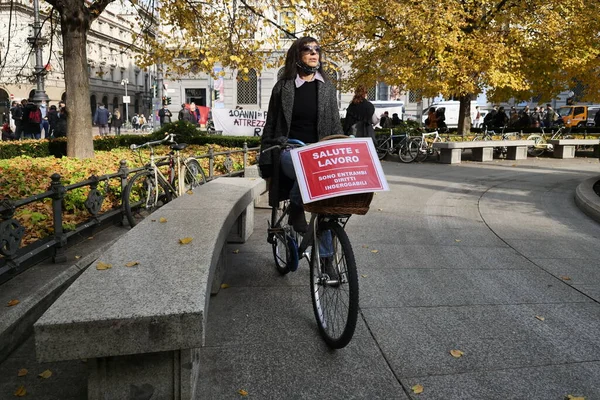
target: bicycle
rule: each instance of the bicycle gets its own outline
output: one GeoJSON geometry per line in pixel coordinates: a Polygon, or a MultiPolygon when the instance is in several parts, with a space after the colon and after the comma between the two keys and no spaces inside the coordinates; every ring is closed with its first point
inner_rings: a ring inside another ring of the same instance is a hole
{"type": "Polygon", "coordinates": [[[392,129],[390,129],[390,135],[378,135],[374,143],[378,157],[380,160],[384,159],[387,154],[392,154],[397,153],[401,162],[408,163],[413,162],[417,153],[417,148],[410,150],[410,136],[406,133],[398,135],[394,135],[392,129]],[[399,141],[394,141],[399,139],[399,141]]]}
{"type": "Polygon", "coordinates": [[[527,137],[527,140],[534,140],[534,145],[528,147],[528,154],[535,157],[541,156],[545,151],[552,152],[553,150],[553,145],[546,142],[549,140],[553,140],[562,138],[567,139],[573,138],[571,135],[565,135],[566,126],[560,126],[553,134],[550,139],[548,139],[543,128],[541,128],[541,134],[533,134],[527,137]]]}
{"type": "Polygon", "coordinates": [[[421,162],[426,160],[430,156],[435,154],[439,157],[439,152],[433,148],[433,143],[440,142],[444,141],[437,130],[430,132],[423,132],[420,137],[414,137],[410,139],[409,147],[413,152],[412,148],[417,150],[414,154],[414,158],[417,162],[421,162]],[[429,137],[433,137],[430,140],[429,137]]]}
{"type": "MultiPolygon", "coordinates": [[[[283,275],[297,270],[300,259],[305,258],[309,261],[310,273],[311,295],[314,313],[321,336],[329,347],[336,349],[345,347],[353,337],[358,317],[359,291],[356,262],[350,241],[344,229],[352,213],[365,214],[373,193],[343,196],[304,205],[305,210],[311,212],[309,229],[304,235],[294,231],[291,225],[287,222],[290,210],[290,200],[283,200],[276,207],[272,207],[271,218],[268,222],[267,241],[272,247],[276,270],[283,275]],[[341,207],[333,206],[340,201],[341,207]]],[[[280,150],[304,146],[303,142],[290,138],[284,143],[279,143],[262,151],[280,150]]],[[[265,144],[278,143],[275,139],[265,144]]]]}
{"type": "Polygon", "coordinates": [[[170,134],[162,140],[148,142],[141,145],[132,144],[130,147],[133,151],[137,150],[141,159],[141,148],[148,147],[150,151],[150,160],[145,165],[143,170],[134,175],[127,184],[123,193],[123,207],[130,226],[134,226],[161,206],[202,184],[206,183],[206,176],[198,161],[192,157],[181,160],[180,151],[186,148],[188,144],[177,144],[174,140],[175,134],[170,134]],[[167,156],[155,158],[154,146],[166,143],[170,143],[171,150],[167,156]],[[160,170],[161,166],[168,166],[166,175],[160,170]]]}

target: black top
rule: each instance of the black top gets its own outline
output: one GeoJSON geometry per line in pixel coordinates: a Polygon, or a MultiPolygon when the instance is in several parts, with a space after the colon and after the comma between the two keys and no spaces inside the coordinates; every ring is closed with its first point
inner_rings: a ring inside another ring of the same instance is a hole
{"type": "Polygon", "coordinates": [[[375,111],[375,107],[372,103],[365,99],[359,103],[350,103],[346,111],[346,115],[344,120],[344,124],[343,128],[345,133],[347,134],[351,127],[357,122],[361,121],[372,122],[372,117],[375,111]]]}
{"type": "Polygon", "coordinates": [[[293,107],[289,138],[297,139],[307,143],[314,143],[318,141],[317,126],[318,113],[317,102],[317,83],[314,79],[312,82],[305,82],[299,87],[295,89],[294,103],[293,107]]]}

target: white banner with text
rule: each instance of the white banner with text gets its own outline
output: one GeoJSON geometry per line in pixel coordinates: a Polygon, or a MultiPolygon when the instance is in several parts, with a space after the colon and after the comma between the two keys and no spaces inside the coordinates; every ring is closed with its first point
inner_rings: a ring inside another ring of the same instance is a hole
{"type": "Polygon", "coordinates": [[[223,131],[223,135],[238,136],[261,136],[263,131],[267,115],[267,111],[258,110],[258,111],[238,109],[218,109],[212,108],[212,117],[216,131],[223,131]]]}

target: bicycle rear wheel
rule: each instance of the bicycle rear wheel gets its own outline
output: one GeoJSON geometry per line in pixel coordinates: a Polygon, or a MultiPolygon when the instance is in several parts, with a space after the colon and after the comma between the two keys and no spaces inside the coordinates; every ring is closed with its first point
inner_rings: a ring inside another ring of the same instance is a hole
{"type": "Polygon", "coordinates": [[[268,242],[272,244],[272,250],[276,269],[282,276],[297,269],[299,260],[297,245],[291,234],[291,230],[284,219],[287,217],[287,202],[282,202],[279,207],[273,207],[272,210],[271,220],[269,226],[268,242]]]}
{"type": "Polygon", "coordinates": [[[389,138],[384,136],[385,135],[381,135],[376,137],[375,142],[375,146],[377,154],[379,160],[383,160],[388,152],[388,144],[389,138]]]}
{"type": "Polygon", "coordinates": [[[132,228],[157,209],[171,200],[172,196],[171,190],[159,178],[159,184],[157,185],[153,174],[149,171],[143,171],[136,174],[128,183],[123,194],[123,205],[127,219],[132,228]],[[156,195],[158,190],[158,198],[156,195]]]}
{"type": "Polygon", "coordinates": [[[530,156],[532,156],[537,157],[542,155],[546,149],[546,140],[540,135],[534,134],[527,137],[527,140],[534,140],[534,146],[528,146],[528,150],[527,151],[530,156]]]}
{"type": "Polygon", "coordinates": [[[406,140],[399,146],[398,151],[399,158],[401,162],[405,163],[409,163],[415,160],[418,153],[418,144],[410,140],[406,140]]]}
{"type": "Polygon", "coordinates": [[[345,347],[353,337],[358,317],[359,291],[356,264],[352,248],[345,230],[337,222],[329,221],[319,224],[317,234],[319,242],[325,241],[329,242],[328,237],[332,238],[329,243],[314,244],[311,253],[310,267],[313,308],[320,334],[329,347],[337,349],[345,347]],[[334,254],[326,257],[319,251],[319,247],[324,247],[334,254]]]}

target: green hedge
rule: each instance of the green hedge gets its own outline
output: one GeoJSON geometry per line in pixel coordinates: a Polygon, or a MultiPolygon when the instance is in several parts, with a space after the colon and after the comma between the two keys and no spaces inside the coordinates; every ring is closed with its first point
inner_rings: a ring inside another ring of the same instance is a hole
{"type": "MultiPolygon", "coordinates": [[[[31,157],[44,157],[53,156],[59,158],[66,155],[67,143],[66,138],[60,138],[49,140],[34,140],[3,142],[0,141],[0,159],[8,159],[24,155],[31,157]]],[[[209,135],[194,128],[194,134],[179,133],[176,129],[176,142],[200,145],[214,144],[229,147],[242,147],[245,141],[249,147],[256,147],[260,145],[260,137],[250,137],[209,135]]],[[[94,141],[94,150],[103,151],[109,151],[115,148],[124,147],[128,148],[132,144],[141,144],[151,140],[156,140],[164,137],[165,127],[160,130],[147,135],[131,135],[109,136],[105,138],[96,138],[94,141]]]]}

